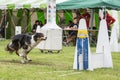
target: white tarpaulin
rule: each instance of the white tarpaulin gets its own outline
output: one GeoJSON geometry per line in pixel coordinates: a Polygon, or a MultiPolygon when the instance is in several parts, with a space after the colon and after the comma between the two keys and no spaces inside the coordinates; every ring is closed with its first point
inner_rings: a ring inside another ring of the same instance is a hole
{"type": "MultiPolygon", "coordinates": [[[[14,9],[27,8],[46,8],[47,6],[46,7],[47,1],[48,0],[0,0],[0,9],[14,9]]],[[[65,0],[56,0],[56,3],[60,3],[64,1],[67,1],[65,0]]]]}
{"type": "Polygon", "coordinates": [[[46,0],[0,0],[0,9],[14,9],[27,8],[42,8],[46,7],[46,0]]]}
{"type": "Polygon", "coordinates": [[[55,24],[47,23],[49,24],[47,24],[41,28],[40,32],[44,33],[45,37],[47,37],[47,40],[46,41],[42,41],[39,45],[38,43],[37,49],[38,48],[42,50],[59,50],[57,51],[62,50],[62,29],[58,26],[55,24]]]}
{"type": "Polygon", "coordinates": [[[57,27],[56,20],[56,0],[50,0],[48,1],[47,10],[47,24],[42,27],[40,31],[40,32],[44,33],[44,34],[47,38],[47,40],[42,42],[39,44],[38,44],[37,48],[39,48],[41,50],[56,50],[60,51],[62,48],[62,30],[58,25],[57,27]]]}

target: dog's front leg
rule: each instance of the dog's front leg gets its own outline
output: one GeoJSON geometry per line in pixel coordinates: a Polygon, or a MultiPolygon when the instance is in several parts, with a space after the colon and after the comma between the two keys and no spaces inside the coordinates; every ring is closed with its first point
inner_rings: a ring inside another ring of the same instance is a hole
{"type": "Polygon", "coordinates": [[[24,58],[25,57],[20,54],[21,59],[21,63],[24,64],[25,63],[24,58]]]}
{"type": "Polygon", "coordinates": [[[19,55],[21,58],[21,63],[25,64],[23,63],[25,63],[24,59],[26,59],[26,56],[25,51],[26,50],[22,49],[20,54],[19,55]]]}
{"type": "Polygon", "coordinates": [[[33,61],[27,56],[26,54],[26,59],[29,61],[33,61]]]}
{"type": "Polygon", "coordinates": [[[26,55],[28,54],[27,51],[28,50],[22,49],[22,51],[20,55],[22,57],[21,62],[24,63],[25,63],[24,59],[28,60],[29,61],[33,61],[26,55]]]}
{"type": "Polygon", "coordinates": [[[21,60],[20,60],[23,65],[25,63],[24,58],[24,57],[20,55],[21,56],[21,60]]]}
{"type": "Polygon", "coordinates": [[[26,54],[25,59],[29,61],[32,61],[27,55],[29,52],[26,51],[26,54]]]}
{"type": "Polygon", "coordinates": [[[28,47],[27,51],[26,49],[26,60],[31,61],[33,61],[27,56],[30,51],[32,50],[31,47],[28,47]]]}

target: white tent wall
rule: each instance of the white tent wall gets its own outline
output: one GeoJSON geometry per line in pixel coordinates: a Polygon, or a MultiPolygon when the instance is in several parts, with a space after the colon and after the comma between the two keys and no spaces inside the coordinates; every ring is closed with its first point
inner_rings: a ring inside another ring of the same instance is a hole
{"type": "Polygon", "coordinates": [[[50,51],[48,50],[52,51],[50,50],[54,51],[53,50],[57,51],[55,50],[60,51],[62,48],[62,30],[58,25],[57,27],[56,20],[56,0],[48,0],[47,7],[47,23],[41,28],[40,32],[44,33],[44,34],[47,38],[47,40],[38,44],[37,48],[39,48],[41,50],[47,50],[50,51]]]}
{"type": "Polygon", "coordinates": [[[120,39],[120,11],[118,11],[118,15],[119,25],[119,41],[120,39]]]}
{"type": "MultiPolygon", "coordinates": [[[[18,19],[16,16],[17,12],[17,10],[22,8],[26,8],[25,5],[29,5],[31,6],[27,7],[27,9],[36,8],[43,9],[44,11],[45,19],[48,19],[46,17],[47,13],[46,15],[46,9],[45,9],[47,6],[46,7],[47,3],[48,0],[24,0],[26,1],[20,0],[0,0],[0,10],[13,9],[13,13],[15,16],[14,15],[15,20],[14,18],[15,24],[18,19]]],[[[31,25],[33,25],[36,19],[37,20],[38,19],[37,16],[36,12],[34,13],[33,14],[31,17],[31,25]]],[[[56,3],[60,3],[65,1],[67,0],[56,0],[56,3]]],[[[25,22],[26,24],[26,19],[25,15],[23,15],[24,17],[23,16],[24,20],[23,18],[22,23],[24,23],[25,22]]],[[[22,25],[25,26],[27,25],[22,25]]],[[[30,12],[32,13],[32,11],[30,12]]],[[[13,15],[12,16],[13,18],[13,15]]]]}
{"type": "Polygon", "coordinates": [[[47,40],[40,43],[37,47],[38,48],[41,50],[55,50],[56,51],[57,50],[58,51],[62,50],[62,29],[56,25],[54,24],[50,25],[52,24],[49,23],[47,24],[42,28],[41,28],[40,32],[44,33],[45,37],[47,37],[47,40]]]}
{"type": "Polygon", "coordinates": [[[120,51],[119,48],[118,44],[119,45],[118,43],[119,33],[119,24],[118,15],[118,11],[114,10],[112,10],[112,15],[116,21],[114,22],[112,27],[111,30],[111,36],[110,41],[111,51],[115,52],[119,52],[120,51]]]}
{"type": "MultiPolygon", "coordinates": [[[[10,8],[10,4],[12,6],[13,5],[15,10],[16,9],[24,8],[25,5],[30,5],[29,9],[30,8],[40,8],[42,6],[40,5],[46,4],[46,0],[24,0],[26,1],[22,0],[1,0],[0,3],[0,9],[8,9],[9,6],[10,8]]],[[[43,5],[42,7],[44,7],[43,5]]]]}
{"type": "MultiPolygon", "coordinates": [[[[8,7],[13,6],[14,6],[14,10],[15,9],[25,8],[25,5],[30,5],[29,9],[30,8],[45,8],[46,6],[46,4],[48,0],[0,0],[0,9],[8,9],[8,7]]],[[[56,3],[60,3],[65,1],[67,0],[56,0],[56,3]]]]}

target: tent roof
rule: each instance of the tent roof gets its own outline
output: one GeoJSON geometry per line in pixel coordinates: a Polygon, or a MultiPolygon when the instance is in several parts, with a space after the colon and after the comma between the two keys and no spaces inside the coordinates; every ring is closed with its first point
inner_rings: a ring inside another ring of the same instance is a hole
{"type": "MultiPolygon", "coordinates": [[[[27,8],[46,8],[47,2],[47,0],[0,0],[0,9],[14,9],[27,8]]],[[[56,0],[56,3],[61,3],[62,2],[66,0],[56,0]]]]}
{"type": "Polygon", "coordinates": [[[58,10],[63,9],[72,9],[85,8],[97,8],[98,7],[99,8],[104,7],[114,9],[120,9],[120,5],[119,4],[120,0],[67,0],[67,1],[57,4],[57,8],[58,10]]]}
{"type": "Polygon", "coordinates": [[[0,0],[0,9],[13,9],[26,8],[42,8],[46,7],[46,3],[45,0],[0,0]]]}

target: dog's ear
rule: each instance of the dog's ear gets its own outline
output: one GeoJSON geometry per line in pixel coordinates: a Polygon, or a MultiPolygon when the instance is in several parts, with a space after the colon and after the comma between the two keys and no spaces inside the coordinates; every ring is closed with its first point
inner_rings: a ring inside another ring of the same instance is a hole
{"type": "Polygon", "coordinates": [[[36,34],[40,39],[40,37],[44,37],[44,34],[42,33],[36,33],[36,34]]]}
{"type": "Polygon", "coordinates": [[[44,35],[43,33],[35,33],[34,38],[35,42],[36,41],[39,39],[42,39],[40,38],[45,36],[44,35]]]}
{"type": "Polygon", "coordinates": [[[42,33],[35,33],[34,35],[34,39],[36,42],[39,38],[40,40],[41,34],[42,33]]]}

